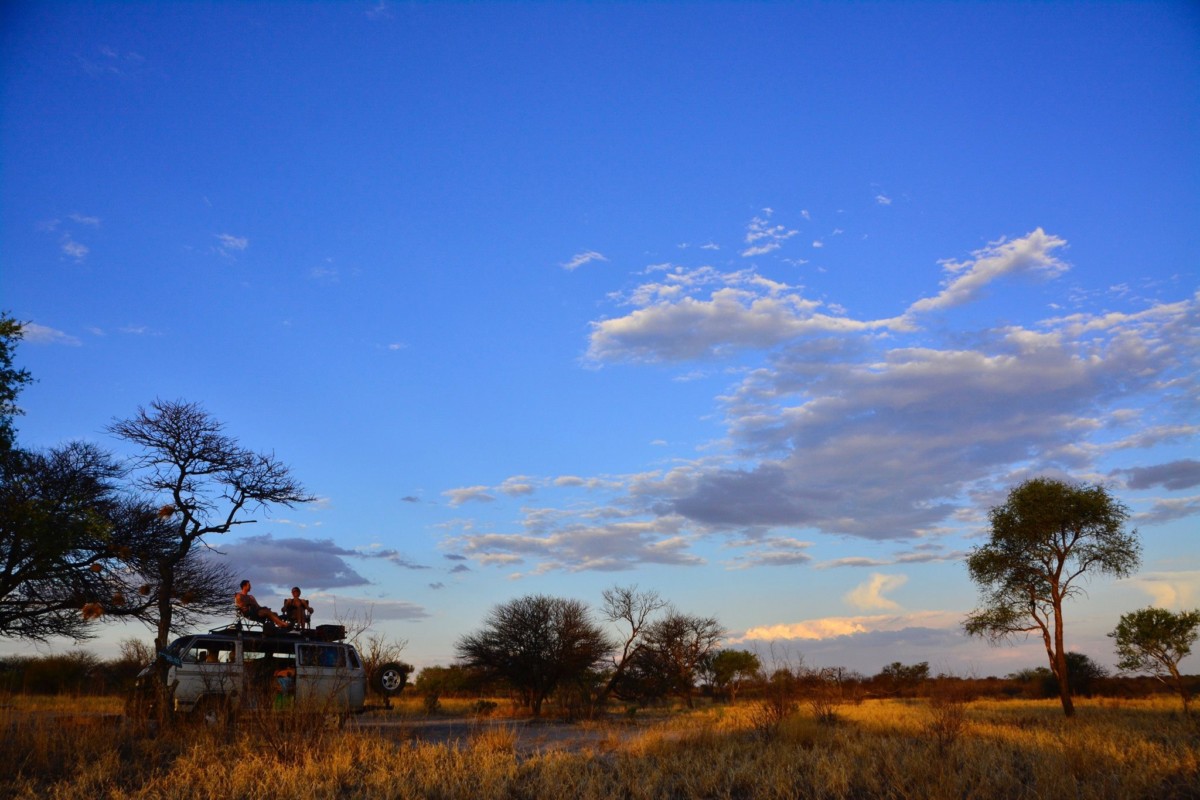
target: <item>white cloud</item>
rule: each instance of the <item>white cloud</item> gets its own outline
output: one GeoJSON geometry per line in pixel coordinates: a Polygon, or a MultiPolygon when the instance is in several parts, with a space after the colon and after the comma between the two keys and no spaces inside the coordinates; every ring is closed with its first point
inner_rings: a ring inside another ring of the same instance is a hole
{"type": "Polygon", "coordinates": [[[578,268],[594,261],[606,262],[608,259],[600,253],[595,251],[587,251],[576,254],[568,261],[559,265],[565,270],[572,271],[578,268]]]}
{"type": "Polygon", "coordinates": [[[101,224],[101,218],[94,216],[89,216],[76,213],[68,215],[69,219],[77,223],[91,227],[99,227],[101,224]]]}
{"type": "Polygon", "coordinates": [[[768,253],[779,249],[784,241],[796,235],[799,231],[793,229],[789,229],[782,225],[770,225],[770,219],[773,214],[773,209],[765,208],[761,217],[755,216],[748,225],[744,240],[747,246],[740,254],[744,257],[751,257],[768,253]]]}
{"type": "Polygon", "coordinates": [[[79,262],[83,261],[90,251],[88,247],[74,240],[68,235],[64,235],[61,241],[61,251],[79,262]]]}
{"type": "Polygon", "coordinates": [[[884,205],[892,205],[892,199],[880,193],[875,196],[875,200],[877,204],[884,205]]]}
{"type": "Polygon", "coordinates": [[[1200,571],[1176,571],[1165,572],[1140,573],[1126,581],[1147,594],[1152,599],[1152,605],[1163,608],[1181,610],[1189,610],[1200,605],[1200,571]]]}
{"type": "Polygon", "coordinates": [[[601,519],[591,523],[554,512],[540,515],[534,512],[527,526],[532,532],[520,534],[468,534],[449,539],[448,546],[482,564],[516,564],[531,559],[538,563],[538,574],[553,570],[578,571],[617,571],[630,569],[640,564],[698,565],[704,561],[689,552],[690,540],[679,534],[683,520],[668,517],[644,520],[601,519]]]}
{"type": "Polygon", "coordinates": [[[249,245],[249,238],[236,236],[227,233],[213,234],[219,243],[216,249],[219,254],[225,257],[232,257],[233,253],[243,251],[247,249],[249,245]]]}
{"type": "Polygon", "coordinates": [[[733,569],[744,569],[763,566],[794,566],[811,562],[812,558],[806,551],[812,546],[812,542],[804,541],[789,537],[768,537],[760,541],[752,541],[746,544],[747,555],[735,557],[729,564],[733,569]]]}
{"type": "MultiPolygon", "coordinates": [[[[532,570],[618,569],[655,559],[696,564],[691,544],[702,537],[722,537],[733,554],[725,564],[732,569],[774,564],[872,568],[962,558],[962,547],[945,544],[944,535],[971,535],[984,524],[979,512],[1003,498],[1003,488],[1031,475],[1125,475],[1142,485],[1185,487],[1195,479],[1195,465],[1185,461],[1150,469],[1099,472],[1098,460],[1168,441],[1185,448],[1200,432],[1193,416],[1199,387],[1194,354],[1200,351],[1200,293],[1183,301],[1010,324],[1005,328],[918,330],[907,317],[860,320],[833,301],[810,299],[803,289],[750,269],[732,272],[662,263],[644,270],[645,282],[610,299],[625,306],[621,315],[593,323],[588,355],[595,363],[726,360],[719,368],[736,377],[716,401],[724,419],[721,434],[698,458],[636,475],[522,478],[520,484],[539,486],[546,508],[524,510],[523,531],[463,533],[462,546],[475,560],[505,558],[533,562],[532,570]],[[787,530],[933,544],[900,550],[891,556],[813,563],[807,545],[777,534],[787,530]],[[572,499],[559,510],[549,505],[556,490],[572,499]]],[[[982,287],[1014,275],[1055,275],[1065,267],[1052,255],[1066,243],[1039,230],[1020,240],[996,243],[947,269],[951,279],[936,296],[907,307],[932,310],[983,297],[982,287]]],[[[1145,501],[1140,520],[1159,521],[1200,513],[1195,496],[1145,501]]],[[[846,598],[863,609],[888,607],[896,576],[869,581],[846,598]]],[[[453,503],[491,497],[484,486],[447,492],[453,503]]]]}
{"type": "Polygon", "coordinates": [[[884,592],[891,592],[903,586],[908,580],[906,575],[887,575],[879,573],[873,573],[868,581],[859,585],[846,594],[843,598],[848,605],[861,610],[891,610],[898,609],[899,605],[894,601],[884,596],[884,592]]]}
{"type": "Polygon", "coordinates": [[[1001,239],[974,253],[972,258],[962,262],[951,260],[942,261],[944,271],[951,276],[938,295],[917,301],[910,306],[907,313],[911,315],[954,307],[975,300],[987,285],[1004,276],[1024,273],[1053,278],[1067,270],[1068,266],[1053,255],[1054,251],[1066,245],[1066,240],[1045,233],[1040,227],[1024,237],[1010,241],[1001,239]]]}
{"type": "Polygon", "coordinates": [[[708,268],[699,271],[670,273],[663,282],[639,285],[630,295],[630,303],[640,307],[625,316],[593,323],[588,356],[593,360],[672,361],[720,356],[748,349],[768,350],[796,337],[826,333],[846,333],[893,326],[896,320],[865,322],[838,315],[819,313],[822,303],[807,298],[786,284],[766,280],[751,271],[720,273],[708,268]],[[706,288],[715,285],[706,298],[693,296],[706,288]]]}
{"type": "Polygon", "coordinates": [[[750,641],[821,640],[887,631],[897,631],[909,628],[957,628],[961,623],[962,616],[959,612],[936,611],[925,611],[906,614],[842,617],[831,617],[750,627],[741,637],[731,640],[734,644],[750,641]]]}
{"type": "Polygon", "coordinates": [[[447,497],[451,506],[455,507],[468,502],[491,502],[495,500],[494,496],[488,494],[489,487],[485,486],[473,486],[453,489],[442,492],[443,496],[447,497]]]}
{"type": "Polygon", "coordinates": [[[52,344],[74,346],[80,346],[82,342],[78,338],[59,330],[31,322],[22,323],[22,340],[35,344],[52,344]]]}
{"type": "Polygon", "coordinates": [[[532,495],[536,489],[530,480],[525,476],[514,476],[506,479],[500,486],[499,490],[503,493],[511,497],[532,495]]]}

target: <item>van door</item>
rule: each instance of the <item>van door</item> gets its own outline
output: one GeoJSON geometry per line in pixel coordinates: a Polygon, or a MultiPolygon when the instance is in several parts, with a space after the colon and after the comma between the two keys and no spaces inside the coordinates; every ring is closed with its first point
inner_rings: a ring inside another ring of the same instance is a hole
{"type": "Polygon", "coordinates": [[[358,665],[348,660],[346,647],[338,644],[324,643],[304,643],[298,645],[298,657],[296,671],[296,699],[299,706],[319,710],[350,710],[355,708],[353,687],[358,665]]]}
{"type": "Polygon", "coordinates": [[[242,642],[242,656],[243,670],[242,677],[243,697],[242,708],[268,708],[281,703],[288,692],[285,682],[280,681],[286,676],[295,675],[296,655],[294,644],[290,641],[245,638],[242,642]]]}
{"type": "Polygon", "coordinates": [[[225,698],[236,691],[241,682],[240,675],[241,670],[236,661],[236,642],[231,638],[222,638],[198,636],[180,654],[181,663],[174,669],[174,677],[178,682],[175,691],[176,708],[181,711],[189,711],[204,698],[225,698]]]}

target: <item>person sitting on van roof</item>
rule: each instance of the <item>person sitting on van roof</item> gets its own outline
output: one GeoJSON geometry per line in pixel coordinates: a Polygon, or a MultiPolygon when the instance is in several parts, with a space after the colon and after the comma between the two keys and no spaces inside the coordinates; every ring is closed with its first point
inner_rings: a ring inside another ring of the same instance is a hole
{"type": "Polygon", "coordinates": [[[268,620],[278,627],[283,628],[288,627],[287,623],[267,608],[261,606],[250,593],[252,586],[250,580],[243,580],[240,585],[240,591],[235,594],[234,601],[237,608],[242,615],[250,620],[261,621],[268,620]]]}
{"type": "Polygon", "coordinates": [[[291,591],[292,596],[284,601],[281,613],[297,628],[308,628],[312,613],[312,608],[306,599],[301,598],[301,588],[293,587],[291,591]]]}

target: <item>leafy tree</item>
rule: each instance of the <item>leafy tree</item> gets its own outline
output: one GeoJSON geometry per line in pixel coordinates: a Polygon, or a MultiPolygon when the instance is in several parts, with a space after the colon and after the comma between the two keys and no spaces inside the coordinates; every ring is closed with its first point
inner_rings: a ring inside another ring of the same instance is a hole
{"type": "Polygon", "coordinates": [[[885,666],[875,677],[876,681],[884,686],[887,691],[894,693],[906,690],[912,690],[928,679],[930,670],[928,662],[922,662],[912,665],[905,665],[898,661],[885,666]]]}
{"type": "Polygon", "coordinates": [[[647,625],[643,634],[642,645],[631,658],[626,674],[615,690],[618,696],[645,701],[673,694],[682,698],[690,708],[697,676],[705,661],[716,649],[725,634],[719,622],[714,618],[688,615],[672,610],[666,616],[647,625]]]}
{"type": "Polygon", "coordinates": [[[601,663],[612,649],[612,645],[591,618],[588,607],[580,601],[531,594],[496,606],[490,612],[482,630],[460,638],[456,644],[457,654],[466,666],[479,669],[489,676],[504,679],[518,692],[524,704],[536,716],[540,716],[543,701],[561,684],[578,679],[601,663]]]}
{"type": "MultiPolygon", "coordinates": [[[[1073,651],[1069,651],[1066,655],[1069,688],[1072,696],[1081,696],[1090,697],[1096,690],[1098,680],[1108,677],[1108,670],[1085,654],[1073,651]]],[[[1052,697],[1054,692],[1049,693],[1052,697]]]]}
{"type": "Polygon", "coordinates": [[[1175,613],[1161,608],[1149,607],[1122,615],[1116,629],[1108,635],[1114,639],[1119,659],[1118,668],[1125,671],[1149,672],[1165,683],[1168,675],[1181,698],[1185,714],[1190,716],[1189,694],[1178,667],[1179,663],[1191,653],[1191,646],[1196,641],[1200,627],[1200,609],[1175,613]]]}
{"type": "Polygon", "coordinates": [[[1123,531],[1129,510],[1099,485],[1074,485],[1054,479],[1034,478],[1011,490],[1004,504],[990,510],[991,533],[987,543],[972,550],[966,561],[970,575],[982,592],[982,607],[972,612],[963,623],[968,634],[982,636],[994,645],[1020,634],[1040,633],[1058,689],[1065,715],[1073,716],[1064,633],[1063,602],[1081,592],[1076,580],[1094,571],[1124,577],[1139,565],[1141,551],[1135,534],[1123,531]]]}
{"type": "MultiPolygon", "coordinates": [[[[95,634],[88,622],[103,617],[140,620],[152,625],[157,622],[156,607],[163,589],[158,570],[159,561],[174,556],[169,531],[153,509],[123,493],[119,484],[120,468],[109,454],[89,443],[72,443],[43,453],[12,451],[0,467],[0,631],[2,635],[40,641],[59,635],[83,640],[95,634]]],[[[176,629],[227,604],[230,576],[223,565],[197,551],[188,554],[177,562],[174,601],[180,607],[173,624],[176,629]]]]}
{"type": "MultiPolygon", "coordinates": [[[[57,635],[81,640],[94,634],[87,622],[105,616],[152,622],[162,586],[156,564],[166,557],[176,558],[161,519],[146,504],[124,491],[121,468],[110,454],[90,443],[72,443],[40,453],[16,448],[10,418],[18,412],[14,401],[21,388],[31,380],[26,371],[12,369],[13,350],[21,335],[21,325],[0,314],[0,635],[43,641],[57,635]]],[[[199,552],[179,555],[174,598],[182,609],[176,621],[184,623],[215,608],[214,597],[228,594],[229,577],[215,561],[201,558],[199,552]]]]}
{"type": "Polygon", "coordinates": [[[712,675],[714,689],[728,696],[731,702],[736,701],[736,695],[742,684],[755,678],[762,666],[759,657],[753,652],[742,650],[722,650],[711,656],[709,667],[712,675]]]}
{"type": "Polygon", "coordinates": [[[23,337],[23,325],[6,314],[0,311],[0,454],[6,454],[13,449],[14,434],[11,418],[22,413],[16,403],[16,399],[22,389],[33,380],[28,370],[13,368],[13,357],[16,345],[23,337]]]}
{"type": "MultiPolygon", "coordinates": [[[[275,455],[252,452],[224,433],[224,426],[196,403],[156,400],[148,410],[140,407],[133,418],[112,423],[107,430],[120,439],[141,449],[129,464],[133,485],[158,511],[160,546],[148,557],[145,569],[153,571],[157,580],[156,605],[156,648],[166,647],[177,608],[177,601],[186,595],[195,577],[188,574],[195,547],[210,535],[227,533],[235,526],[256,521],[245,517],[250,512],[277,504],[289,507],[313,500],[275,455]]],[[[231,580],[225,587],[226,602],[231,602],[233,588],[231,580]]]]}
{"type": "Polygon", "coordinates": [[[628,587],[617,586],[604,590],[601,614],[605,620],[625,626],[618,654],[613,655],[611,670],[606,683],[600,693],[602,702],[624,678],[626,671],[643,647],[643,634],[653,614],[667,607],[668,603],[653,591],[639,591],[636,585],[628,587]]]}
{"type": "Polygon", "coordinates": [[[9,451],[0,465],[0,631],[6,636],[42,641],[57,635],[83,639],[91,635],[81,609],[119,591],[111,582],[116,554],[112,547],[112,519],[120,513],[114,482],[120,471],[107,454],[92,445],[72,444],[43,453],[9,451]]]}

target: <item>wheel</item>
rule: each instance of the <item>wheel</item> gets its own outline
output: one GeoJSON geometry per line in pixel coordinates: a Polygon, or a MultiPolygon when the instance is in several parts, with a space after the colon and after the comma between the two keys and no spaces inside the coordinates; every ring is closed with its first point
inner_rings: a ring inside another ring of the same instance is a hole
{"type": "Polygon", "coordinates": [[[371,679],[372,689],[378,694],[389,697],[400,694],[407,682],[409,668],[405,665],[394,663],[388,663],[377,668],[373,673],[371,679]]]}

